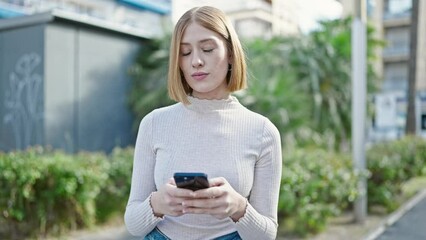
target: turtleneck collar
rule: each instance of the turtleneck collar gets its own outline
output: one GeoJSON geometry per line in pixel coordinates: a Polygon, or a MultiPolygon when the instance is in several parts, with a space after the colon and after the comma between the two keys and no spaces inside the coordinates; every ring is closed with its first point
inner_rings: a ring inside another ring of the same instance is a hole
{"type": "Polygon", "coordinates": [[[200,99],[192,96],[188,96],[188,101],[189,99],[190,104],[184,106],[187,108],[194,111],[199,112],[208,112],[224,110],[233,109],[237,108],[237,107],[241,106],[237,98],[231,95],[230,95],[226,98],[218,100],[214,99],[213,100],[205,99],[200,99]]]}

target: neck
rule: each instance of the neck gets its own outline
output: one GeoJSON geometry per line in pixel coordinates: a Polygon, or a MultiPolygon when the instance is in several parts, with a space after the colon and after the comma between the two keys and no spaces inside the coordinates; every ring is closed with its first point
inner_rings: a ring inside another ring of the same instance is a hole
{"type": "Polygon", "coordinates": [[[225,92],[216,94],[202,94],[193,92],[191,95],[192,96],[195,98],[199,99],[208,100],[217,100],[228,99],[230,96],[230,92],[228,91],[225,92]]]}
{"type": "Polygon", "coordinates": [[[200,99],[193,96],[188,96],[188,99],[190,103],[189,105],[185,105],[185,107],[191,110],[202,113],[207,113],[225,110],[236,109],[240,108],[241,106],[236,98],[231,95],[228,95],[228,98],[224,99],[200,99]]]}

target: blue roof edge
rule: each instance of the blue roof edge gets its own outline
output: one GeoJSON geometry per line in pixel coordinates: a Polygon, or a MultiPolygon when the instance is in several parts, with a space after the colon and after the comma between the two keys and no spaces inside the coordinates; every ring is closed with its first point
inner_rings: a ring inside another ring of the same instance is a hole
{"type": "Polygon", "coordinates": [[[22,16],[26,15],[25,13],[18,11],[13,10],[3,7],[0,6],[0,18],[9,18],[22,16]]]}
{"type": "Polygon", "coordinates": [[[147,10],[164,15],[170,13],[171,9],[169,8],[171,7],[166,4],[163,4],[160,2],[145,0],[117,0],[120,2],[128,4],[138,8],[146,9],[147,10]]]}

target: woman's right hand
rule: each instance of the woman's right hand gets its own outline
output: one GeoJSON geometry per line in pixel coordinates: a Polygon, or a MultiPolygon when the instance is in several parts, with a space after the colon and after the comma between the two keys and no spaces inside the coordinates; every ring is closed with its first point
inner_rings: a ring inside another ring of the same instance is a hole
{"type": "Polygon", "coordinates": [[[168,182],[161,187],[157,192],[153,192],[151,198],[151,206],[153,210],[155,216],[159,217],[163,217],[164,215],[175,216],[180,216],[184,214],[182,211],[183,209],[182,203],[185,199],[189,199],[193,198],[194,192],[190,190],[181,188],[177,188],[175,182],[172,177],[168,182]]]}

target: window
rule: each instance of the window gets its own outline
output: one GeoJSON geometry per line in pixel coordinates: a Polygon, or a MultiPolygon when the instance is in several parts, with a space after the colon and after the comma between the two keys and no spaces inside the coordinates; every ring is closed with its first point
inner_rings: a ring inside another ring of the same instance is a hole
{"type": "Polygon", "coordinates": [[[382,87],[383,91],[406,91],[408,86],[408,65],[403,63],[391,63],[385,65],[384,74],[384,82],[382,87]]]}
{"type": "Polygon", "coordinates": [[[386,33],[386,37],[387,45],[384,54],[389,55],[408,55],[409,53],[409,37],[410,31],[409,33],[409,28],[390,28],[386,33]]]}
{"type": "Polygon", "coordinates": [[[397,14],[409,12],[411,10],[412,2],[411,0],[387,0],[385,3],[385,12],[391,14],[397,14]]]}

